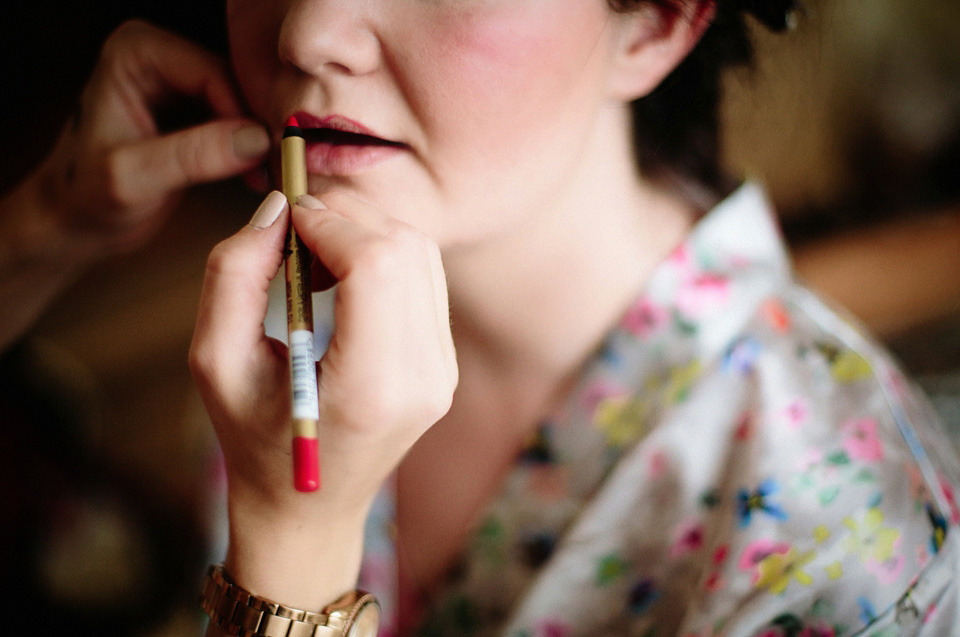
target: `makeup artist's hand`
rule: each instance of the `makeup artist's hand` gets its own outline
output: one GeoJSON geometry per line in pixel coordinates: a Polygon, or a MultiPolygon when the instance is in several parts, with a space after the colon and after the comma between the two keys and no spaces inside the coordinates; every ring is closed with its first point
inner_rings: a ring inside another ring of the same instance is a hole
{"type": "Polygon", "coordinates": [[[220,179],[242,173],[257,165],[269,148],[269,137],[264,129],[244,117],[223,64],[217,57],[180,37],[137,20],[120,26],[105,43],[98,63],[75,112],[46,167],[45,196],[65,227],[95,235],[108,250],[134,246],[156,229],[184,188],[193,184],[220,179]],[[187,129],[160,134],[156,114],[165,104],[182,99],[193,99],[210,110],[213,120],[187,129]]]}
{"type": "MultiPolygon", "coordinates": [[[[363,521],[375,493],[419,436],[444,415],[449,407],[458,375],[449,322],[445,279],[437,245],[412,228],[351,197],[334,193],[322,195],[326,210],[295,206],[291,217],[303,241],[336,279],[335,332],[319,367],[321,490],[310,494],[294,491],[292,480],[289,380],[285,348],[264,335],[262,324],[267,308],[267,285],[280,266],[286,208],[282,195],[274,192],[261,207],[250,225],[217,246],[210,257],[191,354],[191,367],[223,448],[228,474],[231,527],[228,569],[241,583],[286,602],[322,606],[353,586],[360,560],[363,521]]],[[[300,202],[312,207],[322,204],[306,196],[300,202]]]]}
{"type": "Polygon", "coordinates": [[[186,186],[240,174],[257,166],[270,147],[267,131],[241,115],[241,108],[220,59],[179,37],[141,22],[128,22],[115,31],[104,44],[98,63],[80,98],[77,111],[67,123],[50,155],[30,176],[0,200],[0,306],[0,348],[25,328],[57,292],[93,260],[139,246],[159,228],[186,186]],[[156,114],[165,105],[184,98],[204,105],[214,119],[188,129],[160,133],[156,114]]]}

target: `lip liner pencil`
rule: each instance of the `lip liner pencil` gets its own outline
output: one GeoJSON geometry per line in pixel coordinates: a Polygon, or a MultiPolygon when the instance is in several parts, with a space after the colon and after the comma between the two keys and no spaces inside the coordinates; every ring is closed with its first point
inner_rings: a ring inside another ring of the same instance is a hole
{"type": "MultiPolygon", "coordinates": [[[[288,337],[292,398],[292,422],[293,436],[292,451],[295,489],[309,493],[320,488],[320,475],[318,441],[318,427],[319,421],[316,366],[315,362],[309,252],[295,231],[291,222],[287,233],[285,255],[288,337]]],[[[296,117],[291,116],[287,122],[281,143],[282,190],[292,208],[299,196],[307,193],[307,175],[305,161],[305,142],[296,117]]]]}

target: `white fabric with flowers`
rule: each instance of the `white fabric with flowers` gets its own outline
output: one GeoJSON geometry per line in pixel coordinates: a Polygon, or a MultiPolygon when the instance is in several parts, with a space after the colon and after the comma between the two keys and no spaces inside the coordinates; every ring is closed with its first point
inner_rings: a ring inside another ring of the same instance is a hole
{"type": "MultiPolygon", "coordinates": [[[[958,467],[954,452],[925,399],[904,378],[884,351],[793,279],[774,216],[762,190],[749,182],[702,219],[688,238],[662,265],[587,367],[565,405],[543,424],[515,465],[465,550],[441,597],[431,601],[420,635],[504,635],[510,637],[634,636],[819,637],[839,635],[958,635],[958,511],[954,498],[958,467]]],[[[369,521],[362,584],[383,598],[387,620],[381,635],[394,635],[396,564],[390,495],[385,491],[369,521]]]]}

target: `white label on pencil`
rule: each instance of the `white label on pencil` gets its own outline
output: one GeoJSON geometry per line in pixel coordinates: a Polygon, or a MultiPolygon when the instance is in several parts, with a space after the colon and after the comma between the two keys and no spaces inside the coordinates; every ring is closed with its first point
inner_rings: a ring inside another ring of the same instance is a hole
{"type": "Polygon", "coordinates": [[[316,367],[314,353],[313,333],[309,330],[295,330],[289,334],[289,351],[291,370],[291,378],[293,397],[293,419],[300,419],[319,420],[316,367]]]}

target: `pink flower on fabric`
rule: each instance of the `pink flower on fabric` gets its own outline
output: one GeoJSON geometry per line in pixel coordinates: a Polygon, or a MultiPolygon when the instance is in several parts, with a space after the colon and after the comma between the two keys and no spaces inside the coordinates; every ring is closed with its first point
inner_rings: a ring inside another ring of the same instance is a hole
{"type": "Polygon", "coordinates": [[[698,550],[703,546],[704,540],[704,529],[699,520],[691,520],[681,524],[675,533],[673,542],[669,552],[671,558],[675,559],[698,550]]]}
{"type": "Polygon", "coordinates": [[[685,315],[691,317],[697,317],[723,306],[728,302],[730,295],[730,284],[727,278],[711,273],[705,273],[691,278],[684,283],[678,293],[676,303],[679,310],[685,315]]]}
{"type": "Polygon", "coordinates": [[[877,433],[877,422],[872,418],[863,418],[858,420],[851,421],[845,424],[842,429],[844,436],[843,445],[849,456],[853,459],[868,462],[880,461],[884,456],[883,443],[877,433]]]}
{"type": "Polygon", "coordinates": [[[742,414],[735,430],[735,439],[739,441],[746,441],[753,435],[753,425],[754,413],[749,411],[742,414]]]}
{"type": "Polygon", "coordinates": [[[906,561],[904,556],[900,554],[900,547],[902,538],[897,538],[893,544],[893,551],[889,556],[883,555],[870,557],[865,563],[865,570],[875,575],[882,585],[890,585],[898,580],[903,570],[906,561]]]}
{"type": "Polygon", "coordinates": [[[642,298],[629,309],[622,320],[622,327],[637,337],[644,338],[655,332],[669,321],[669,314],[665,309],[653,303],[648,298],[642,298]]]}
{"type": "Polygon", "coordinates": [[[910,488],[911,494],[915,501],[921,505],[921,506],[930,500],[931,495],[926,482],[918,466],[914,465],[909,465],[906,469],[910,484],[910,488]]]}
{"type": "Polygon", "coordinates": [[[628,391],[621,386],[606,382],[600,381],[592,384],[584,389],[584,406],[590,411],[594,411],[601,402],[610,397],[627,395],[628,391]]]}
{"type": "Polygon", "coordinates": [[[678,246],[668,257],[667,261],[682,269],[691,269],[692,257],[690,247],[686,242],[678,246]]]}
{"type": "Polygon", "coordinates": [[[811,470],[824,461],[825,455],[824,451],[816,447],[807,448],[805,455],[798,463],[798,468],[802,470],[811,470]]]}
{"type": "Polygon", "coordinates": [[[771,555],[776,554],[785,554],[789,552],[790,548],[789,544],[768,539],[759,539],[749,543],[741,554],[738,563],[738,567],[741,571],[750,572],[754,572],[758,564],[771,555]]]}
{"type": "Polygon", "coordinates": [[[705,579],[704,588],[709,592],[717,592],[722,590],[726,587],[727,583],[720,571],[714,571],[705,579]]]}
{"type": "Polygon", "coordinates": [[[953,487],[949,481],[943,476],[939,474],[938,479],[942,493],[947,502],[950,509],[951,521],[954,525],[960,523],[960,507],[957,502],[956,495],[953,487]]]}
{"type": "Polygon", "coordinates": [[[916,548],[916,557],[917,563],[921,568],[925,567],[928,563],[930,558],[930,554],[927,546],[923,545],[918,545],[916,548]]]}
{"type": "Polygon", "coordinates": [[[872,559],[867,561],[865,565],[865,569],[876,576],[878,581],[883,585],[892,585],[899,577],[905,564],[905,558],[901,555],[894,555],[882,561],[872,559]]]}
{"type": "Polygon", "coordinates": [[[537,637],[567,637],[573,634],[572,628],[560,622],[553,620],[545,620],[544,622],[540,623],[536,630],[537,637]]]}
{"type": "Polygon", "coordinates": [[[823,624],[818,624],[805,627],[803,629],[799,634],[798,637],[835,637],[837,633],[834,627],[823,624]]]}
{"type": "Polygon", "coordinates": [[[648,461],[648,476],[654,479],[661,477],[665,474],[669,466],[669,460],[667,454],[661,450],[655,450],[650,455],[648,461]]]}
{"type": "Polygon", "coordinates": [[[712,561],[713,565],[718,566],[723,563],[726,559],[729,551],[729,546],[725,544],[718,547],[714,552],[712,557],[712,561]]]}
{"type": "Polygon", "coordinates": [[[727,582],[719,568],[726,559],[729,551],[729,546],[725,544],[715,549],[711,558],[712,566],[717,568],[707,576],[704,585],[705,590],[712,593],[720,591],[726,587],[727,582]]]}
{"type": "Polygon", "coordinates": [[[784,305],[779,299],[771,298],[762,304],[761,309],[763,315],[771,326],[777,331],[783,333],[787,332],[791,327],[792,322],[789,312],[784,305]]]}
{"type": "Polygon", "coordinates": [[[809,410],[805,402],[801,399],[796,399],[786,406],[781,412],[781,417],[788,427],[794,429],[798,429],[807,421],[809,414],[809,410]]]}

